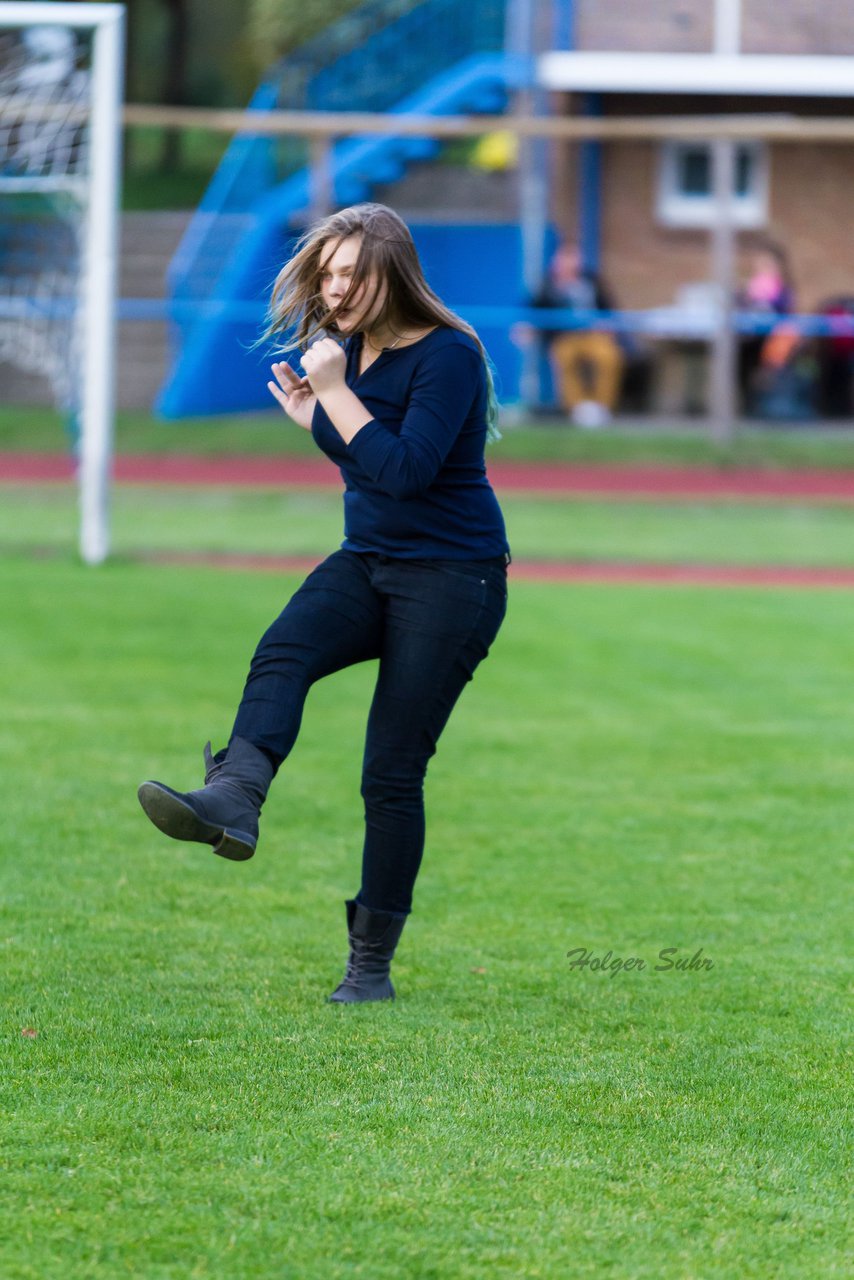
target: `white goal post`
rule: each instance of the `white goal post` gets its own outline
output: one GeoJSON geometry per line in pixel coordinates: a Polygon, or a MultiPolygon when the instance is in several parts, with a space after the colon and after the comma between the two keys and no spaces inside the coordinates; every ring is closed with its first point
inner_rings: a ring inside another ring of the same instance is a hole
{"type": "MultiPolygon", "coordinates": [[[[19,243],[6,256],[28,258],[15,287],[9,287],[1,299],[5,307],[3,323],[11,327],[12,341],[4,344],[4,358],[14,359],[16,321],[22,331],[34,317],[68,313],[65,352],[43,351],[44,369],[54,360],[70,359],[64,399],[79,418],[80,553],[88,564],[102,563],[109,550],[109,498],[115,390],[115,311],[125,6],[117,3],[0,2],[0,194],[9,199],[27,197],[37,209],[39,200],[52,201],[68,216],[78,265],[74,279],[67,274],[61,289],[40,288],[38,234],[27,237],[27,208],[17,223],[19,243]],[[63,52],[62,36],[86,41],[86,67],[79,66],[77,57],[63,52]]],[[[28,367],[33,368],[37,354],[31,341],[28,367]]]]}

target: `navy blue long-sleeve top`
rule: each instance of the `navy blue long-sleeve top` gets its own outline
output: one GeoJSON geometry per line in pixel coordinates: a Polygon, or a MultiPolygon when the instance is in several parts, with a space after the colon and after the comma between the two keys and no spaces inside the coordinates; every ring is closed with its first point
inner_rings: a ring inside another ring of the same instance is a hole
{"type": "Polygon", "coordinates": [[[373,416],[346,445],[319,402],[315,408],[312,425],[313,440],[341,470],[344,483],[345,536],[342,547],[358,552],[375,552],[401,558],[480,559],[504,555],[508,548],[503,517],[485,470],[487,389],[485,364],[476,344],[467,334],[442,326],[404,348],[384,350],[360,376],[358,367],[363,336],[357,334],[347,341],[345,381],[373,416]]]}

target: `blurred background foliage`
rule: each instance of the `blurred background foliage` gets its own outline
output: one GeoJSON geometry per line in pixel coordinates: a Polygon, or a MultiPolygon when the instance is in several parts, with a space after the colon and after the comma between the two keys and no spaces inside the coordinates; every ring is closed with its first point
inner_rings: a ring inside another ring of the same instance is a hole
{"type": "MultiPolygon", "coordinates": [[[[363,4],[365,0],[251,0],[246,17],[246,41],[257,65],[262,68],[294,49],[363,4]]],[[[413,7],[413,0],[400,4],[401,11],[413,7]]]]}
{"type": "MultiPolygon", "coordinates": [[[[128,102],[219,107],[245,107],[262,77],[275,62],[363,5],[364,0],[251,0],[244,6],[229,0],[128,0],[126,98],[128,102]]],[[[125,131],[124,208],[191,208],[198,202],[229,140],[227,136],[191,130],[131,129],[125,131]]],[[[400,12],[412,8],[418,0],[399,0],[400,12]]]]}
{"type": "MultiPolygon", "coordinates": [[[[128,57],[126,97],[129,101],[208,106],[244,106],[265,70],[276,61],[358,7],[364,0],[252,0],[246,5],[236,5],[233,0],[130,0],[128,7],[128,57]]],[[[401,11],[413,7],[413,0],[402,0],[401,11]]]]}

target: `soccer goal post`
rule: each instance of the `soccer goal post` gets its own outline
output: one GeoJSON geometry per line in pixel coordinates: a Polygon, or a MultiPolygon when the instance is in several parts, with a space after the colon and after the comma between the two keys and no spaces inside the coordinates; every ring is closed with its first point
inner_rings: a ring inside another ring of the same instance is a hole
{"type": "Polygon", "coordinates": [[[115,312],[124,30],[123,4],[13,2],[0,1],[0,358],[49,378],[57,405],[75,425],[80,505],[80,553],[88,564],[103,562],[109,549],[109,497],[113,428],[115,368],[115,312]]]}

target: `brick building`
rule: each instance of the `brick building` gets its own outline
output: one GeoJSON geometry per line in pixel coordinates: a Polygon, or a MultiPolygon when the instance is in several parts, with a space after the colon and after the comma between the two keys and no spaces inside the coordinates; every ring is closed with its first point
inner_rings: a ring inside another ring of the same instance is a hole
{"type": "MultiPolygon", "coordinates": [[[[850,0],[603,0],[556,0],[549,52],[540,59],[539,81],[549,90],[552,111],[625,116],[711,114],[764,112],[801,116],[854,116],[854,3],[850,0]]],[[[709,146],[699,140],[687,142],[617,142],[555,146],[553,158],[553,217],[558,226],[580,236],[588,259],[599,264],[626,309],[671,304],[682,284],[709,278],[709,226],[713,216],[709,146]]],[[[800,310],[811,310],[833,294],[854,293],[854,240],[850,228],[854,196],[854,143],[765,143],[757,141],[739,147],[735,207],[742,261],[758,236],[770,236],[789,249],[800,310]]]]}

